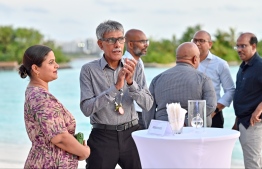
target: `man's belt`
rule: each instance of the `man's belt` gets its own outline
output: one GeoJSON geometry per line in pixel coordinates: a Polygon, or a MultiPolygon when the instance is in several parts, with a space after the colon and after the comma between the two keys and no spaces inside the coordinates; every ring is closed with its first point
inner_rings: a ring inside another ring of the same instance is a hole
{"type": "Polygon", "coordinates": [[[98,124],[93,124],[93,128],[108,130],[123,131],[128,129],[134,126],[138,125],[138,120],[136,119],[134,120],[133,120],[129,122],[124,123],[119,125],[114,125],[98,124]]]}

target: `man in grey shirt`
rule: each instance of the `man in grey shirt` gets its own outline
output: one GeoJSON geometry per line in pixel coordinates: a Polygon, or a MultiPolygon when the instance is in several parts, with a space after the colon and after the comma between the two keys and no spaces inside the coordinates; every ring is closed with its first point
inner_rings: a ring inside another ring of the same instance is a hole
{"type": "Polygon", "coordinates": [[[134,99],[142,109],[148,110],[152,107],[153,99],[147,87],[145,77],[141,65],[137,63],[135,59],[122,59],[125,39],[123,27],[119,22],[109,20],[102,23],[97,27],[96,32],[99,47],[105,52],[101,59],[95,60],[84,65],[81,70],[80,77],[81,99],[80,106],[81,110],[85,116],[90,117],[90,122],[93,127],[87,143],[90,147],[92,153],[86,161],[87,163],[86,168],[115,168],[118,163],[121,168],[141,168],[141,165],[137,149],[133,139],[131,133],[139,128],[138,121],[138,117],[133,103],[134,99]]]}
{"type": "Polygon", "coordinates": [[[152,108],[147,112],[143,112],[143,119],[144,117],[146,127],[148,128],[151,120],[152,119],[168,121],[168,118],[166,110],[166,104],[178,102],[180,103],[182,108],[188,110],[188,100],[206,100],[207,126],[211,127],[212,120],[210,116],[214,111],[216,107],[216,95],[211,79],[202,73],[196,70],[200,62],[200,53],[197,47],[194,43],[190,42],[186,42],[180,45],[179,45],[176,51],[176,58],[177,56],[176,66],[165,71],[154,78],[151,83],[149,89],[154,98],[154,102],[152,108]]]}

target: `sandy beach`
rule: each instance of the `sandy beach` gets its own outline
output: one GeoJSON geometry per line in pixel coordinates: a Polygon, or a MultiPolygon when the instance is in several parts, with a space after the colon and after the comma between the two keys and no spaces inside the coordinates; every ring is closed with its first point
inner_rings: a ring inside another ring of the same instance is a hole
{"type": "Polygon", "coordinates": [[[9,144],[11,145],[1,143],[0,146],[1,151],[0,156],[0,168],[22,168],[24,167],[24,163],[26,159],[28,153],[30,149],[30,146],[24,145],[18,145],[20,144],[15,145],[9,144]]]}
{"type": "MultiPolygon", "coordinates": [[[[11,144],[9,145],[1,143],[0,144],[0,151],[1,149],[0,156],[0,168],[10,169],[19,168],[23,168],[29,151],[30,149],[30,145],[18,145],[20,144],[14,145],[11,144]]],[[[79,161],[78,165],[78,169],[84,169],[86,164],[86,162],[84,161],[79,161]]],[[[116,169],[120,169],[119,165],[118,167],[117,165],[116,169]]]]}
{"type": "MultiPolygon", "coordinates": [[[[0,147],[1,151],[0,156],[0,168],[23,168],[29,151],[30,149],[30,145],[12,145],[2,144],[1,142],[0,147]]],[[[79,169],[84,168],[85,168],[85,161],[79,161],[78,169],[79,167],[79,169]]]]}

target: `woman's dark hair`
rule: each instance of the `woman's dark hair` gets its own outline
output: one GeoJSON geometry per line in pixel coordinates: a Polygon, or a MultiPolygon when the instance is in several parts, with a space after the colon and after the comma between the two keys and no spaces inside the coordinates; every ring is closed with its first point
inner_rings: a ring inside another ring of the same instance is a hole
{"type": "Polygon", "coordinates": [[[23,61],[21,66],[19,68],[19,73],[21,78],[26,78],[27,76],[31,77],[31,68],[33,64],[38,65],[36,66],[41,67],[42,63],[45,59],[46,55],[51,51],[52,51],[52,49],[46,46],[42,45],[36,45],[29,47],[25,52],[23,57],[23,61]]]}

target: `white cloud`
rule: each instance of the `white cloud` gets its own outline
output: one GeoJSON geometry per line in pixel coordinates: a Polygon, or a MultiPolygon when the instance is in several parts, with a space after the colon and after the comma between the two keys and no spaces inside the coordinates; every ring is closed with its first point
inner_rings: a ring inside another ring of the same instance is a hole
{"type": "Polygon", "coordinates": [[[249,31],[255,33],[258,37],[258,39],[262,39],[262,25],[260,22],[260,8],[262,5],[262,1],[258,0],[254,0],[249,3],[242,0],[222,0],[218,1],[206,0],[187,0],[183,1],[179,0],[158,0],[154,1],[150,0],[78,0],[71,1],[57,0],[34,1],[29,0],[0,0],[0,17],[1,25],[12,25],[15,27],[25,27],[34,28],[38,30],[48,38],[63,41],[68,41],[78,39],[95,38],[95,30],[98,24],[106,20],[110,19],[118,21],[123,24],[125,30],[136,28],[143,30],[149,37],[153,37],[157,39],[162,38],[171,38],[173,34],[179,38],[188,26],[194,26],[198,24],[202,25],[202,28],[214,34],[218,29],[228,31],[230,27],[234,28],[239,32],[249,31]]]}

